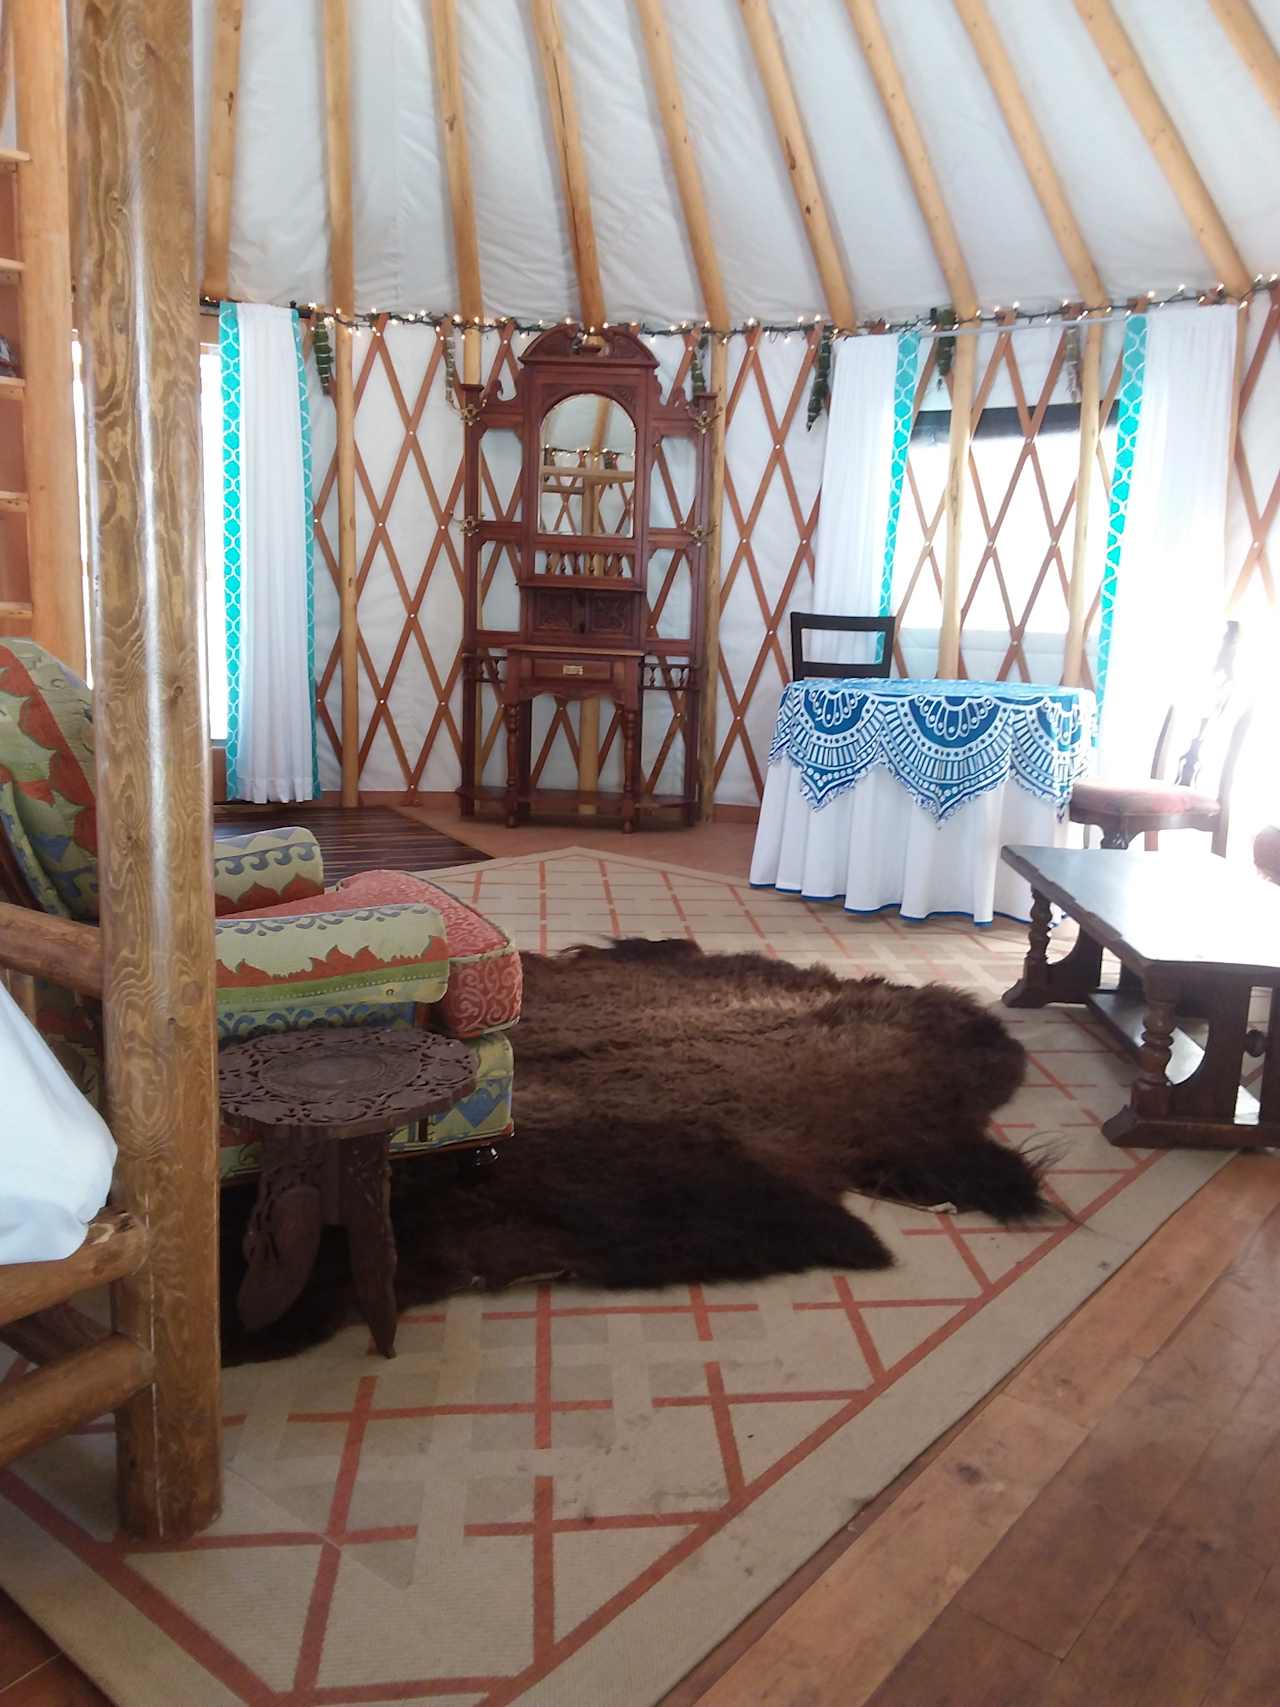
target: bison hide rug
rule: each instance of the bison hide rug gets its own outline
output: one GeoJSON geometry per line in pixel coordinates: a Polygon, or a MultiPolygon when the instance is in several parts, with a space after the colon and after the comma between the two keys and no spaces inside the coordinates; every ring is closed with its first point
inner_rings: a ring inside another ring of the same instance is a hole
{"type": "MultiPolygon", "coordinates": [[[[874,976],[851,980],[760,955],[705,953],[689,941],[626,939],[546,957],[526,953],[523,1019],[514,1033],[516,1132],[487,1167],[465,1166],[465,1153],[425,1155],[392,1166],[392,1205],[399,1249],[398,1293],[406,1308],[455,1291],[554,1277],[608,1289],[741,1279],[810,1268],[877,1269],[893,1260],[873,1230],[841,1203],[851,1190],[926,1205],[944,1202],[1009,1221],[1043,1213],[1037,1162],[988,1135],[988,1121],[1024,1079],[1025,1052],[999,1019],[968,995],[944,986],[903,987],[874,976]]],[[[344,1236],[328,1231],[313,1278],[298,1303],[266,1331],[250,1337],[238,1326],[234,1301],[243,1268],[240,1246],[254,1194],[253,1183],[223,1193],[224,1350],[229,1362],[285,1355],[330,1334],[348,1316],[344,1236]]]]}

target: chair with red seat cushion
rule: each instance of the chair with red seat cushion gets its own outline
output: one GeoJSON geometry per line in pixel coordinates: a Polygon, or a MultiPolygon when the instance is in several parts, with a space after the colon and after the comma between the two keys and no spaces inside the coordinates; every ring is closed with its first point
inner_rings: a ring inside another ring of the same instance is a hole
{"type": "Polygon", "coordinates": [[[1209,833],[1214,854],[1225,855],[1228,837],[1230,796],[1236,765],[1250,727],[1251,709],[1234,695],[1232,678],[1239,625],[1230,622],[1215,671],[1210,704],[1193,723],[1187,748],[1178,760],[1173,780],[1166,780],[1180,726],[1186,727],[1176,706],[1168,709],[1155,749],[1150,778],[1119,783],[1084,780],[1074,785],[1070,803],[1071,822],[1101,828],[1103,848],[1124,849],[1141,833],[1149,850],[1156,847],[1159,831],[1187,829],[1209,833]],[[1216,791],[1204,787],[1200,774],[1203,756],[1220,730],[1226,733],[1216,791]]]}

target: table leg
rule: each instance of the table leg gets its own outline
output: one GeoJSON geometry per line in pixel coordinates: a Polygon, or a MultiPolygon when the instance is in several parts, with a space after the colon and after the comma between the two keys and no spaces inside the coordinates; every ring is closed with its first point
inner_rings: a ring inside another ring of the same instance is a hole
{"type": "Polygon", "coordinates": [[[247,1265],[237,1298],[238,1315],[247,1331],[257,1332],[280,1317],[300,1295],[313,1268],[323,1223],[320,1178],[323,1154],[302,1142],[265,1145],[256,1201],[242,1245],[247,1265]]]}
{"type": "Polygon", "coordinates": [[[379,1351],[387,1358],[394,1357],[398,1312],[394,1282],[397,1263],[397,1251],[390,1213],[390,1136],[346,1141],[340,1148],[340,1216],[346,1228],[353,1279],[357,1298],[379,1351]]]}
{"type": "Polygon", "coordinates": [[[1177,1018],[1176,1003],[1171,999],[1154,996],[1148,991],[1142,1043],[1138,1055],[1139,1071],[1132,1090],[1132,1107],[1137,1114],[1149,1117],[1159,1117],[1168,1114],[1172,1087],[1166,1074],[1173,1048],[1173,1035],[1177,1018]]]}
{"type": "Polygon", "coordinates": [[[1098,988],[1101,979],[1102,947],[1082,931],[1072,949],[1060,960],[1050,963],[1047,950],[1051,932],[1052,908],[1046,896],[1033,892],[1028,951],[1020,980],[1002,996],[1004,1005],[1014,1008],[1038,1008],[1055,1002],[1081,1003],[1098,988]]]}
{"type": "Polygon", "coordinates": [[[520,765],[521,706],[517,703],[506,705],[504,712],[506,731],[507,767],[505,801],[506,822],[508,827],[516,827],[519,813],[518,800],[520,765]]]}

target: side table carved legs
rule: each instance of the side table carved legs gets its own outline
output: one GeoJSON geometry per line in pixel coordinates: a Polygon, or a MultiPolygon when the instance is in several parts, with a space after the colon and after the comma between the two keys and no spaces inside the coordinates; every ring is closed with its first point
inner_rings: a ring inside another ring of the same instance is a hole
{"type": "Polygon", "coordinates": [[[393,1358],[398,1315],[394,1282],[398,1255],[390,1216],[390,1137],[352,1140],[336,1147],[335,1159],[340,1178],[336,1218],[346,1227],[353,1279],[357,1298],[378,1350],[386,1357],[393,1358]]]}
{"type": "Polygon", "coordinates": [[[394,1283],[397,1255],[390,1215],[389,1135],[336,1142],[283,1137],[265,1142],[257,1200],[243,1241],[247,1268],[238,1296],[238,1313],[246,1329],[257,1332],[279,1318],[300,1295],[311,1273],[324,1224],[346,1226],[355,1293],[378,1349],[385,1357],[394,1357],[397,1317],[394,1283]]]}

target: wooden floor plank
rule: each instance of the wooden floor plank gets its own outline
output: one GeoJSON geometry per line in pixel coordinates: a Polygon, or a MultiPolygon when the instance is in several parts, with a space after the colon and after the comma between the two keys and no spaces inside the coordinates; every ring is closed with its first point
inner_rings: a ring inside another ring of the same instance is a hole
{"type": "Polygon", "coordinates": [[[1269,1156],[1240,1156],[1219,1173],[1130,1259],[1118,1276],[1090,1298],[1009,1384],[1008,1393],[1029,1403],[1047,1405],[1087,1426],[1103,1414],[1236,1258],[1243,1240],[1280,1205],[1280,1166],[1269,1156]]]}
{"type": "Polygon", "coordinates": [[[23,1677],[57,1655],[59,1650],[52,1640],[44,1634],[7,1594],[0,1590],[0,1695],[23,1677]]]}
{"type": "Polygon", "coordinates": [[[1280,1315],[1273,1304],[1280,1287],[1280,1211],[1274,1211],[1236,1262],[1093,1428],[1085,1442],[969,1580],[958,1598],[965,1610],[1057,1656],[1069,1654],[1161,1522],[1171,1530],[1237,1546],[1228,1518],[1228,1492],[1235,1492],[1237,1511],[1269,1458],[1273,1437],[1266,1420],[1266,1395],[1276,1388],[1268,1366],[1280,1340],[1280,1315]]]}
{"type": "Polygon", "coordinates": [[[300,825],[312,831],[320,845],[327,885],[364,871],[381,869],[420,872],[488,859],[488,854],[428,824],[415,815],[389,807],[362,807],[349,812],[333,806],[300,803],[269,808],[239,805],[219,806],[214,809],[215,830],[223,834],[245,834],[300,825]]]}
{"type": "Polygon", "coordinates": [[[987,1406],[958,1440],[922,1473],[869,1531],[856,1542],[702,1698],[707,1707],[862,1707],[952,1600],[961,1586],[1084,1439],[1084,1430],[1071,1421],[1002,1396],[987,1406]]]}
{"type": "Polygon", "coordinates": [[[1053,1658],[966,1613],[954,1604],[948,1606],[869,1700],[868,1707],[980,1707],[1036,1707],[1058,1666],[1053,1658]]]}
{"type": "Polygon", "coordinates": [[[1197,1707],[1269,1707],[1280,1701],[1280,1610],[1280,1567],[1268,1574],[1219,1673],[1197,1707]]]}

